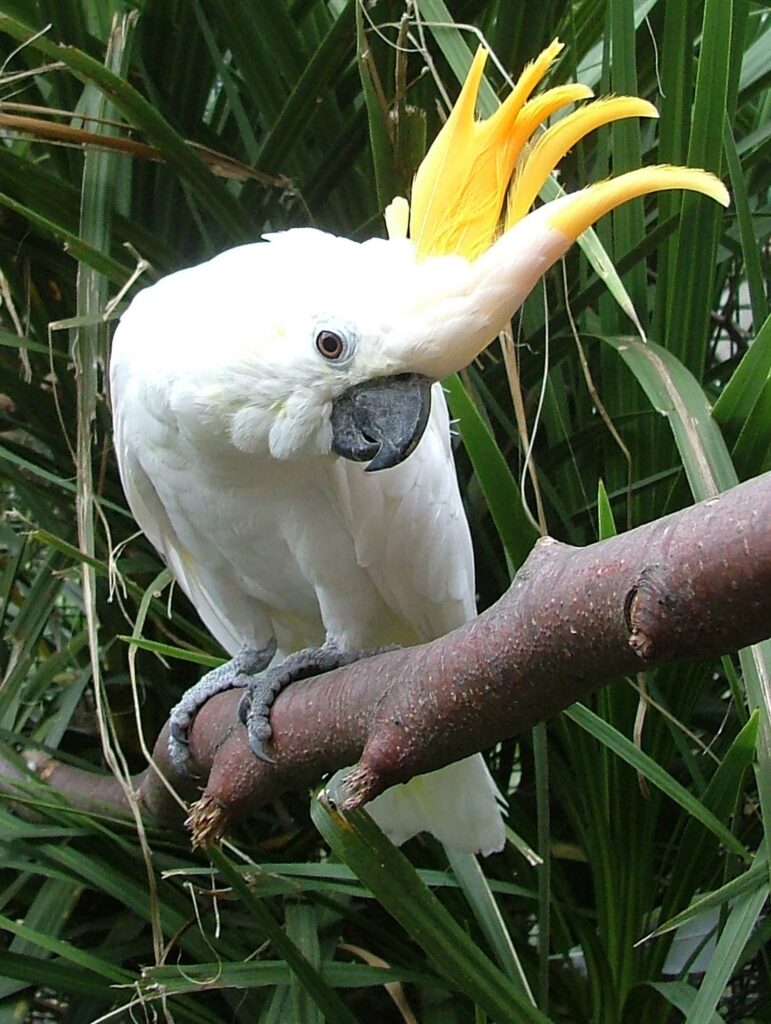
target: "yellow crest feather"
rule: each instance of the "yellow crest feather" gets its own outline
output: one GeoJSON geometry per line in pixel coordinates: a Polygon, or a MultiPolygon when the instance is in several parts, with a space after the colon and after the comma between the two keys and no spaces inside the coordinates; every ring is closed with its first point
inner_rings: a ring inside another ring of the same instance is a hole
{"type": "Polygon", "coordinates": [[[727,189],[716,176],[703,170],[670,165],[655,165],[637,169],[613,178],[593,184],[570,197],[570,201],[556,209],[549,219],[550,225],[569,237],[574,239],[604,215],[623,203],[650,193],[672,189],[683,189],[702,193],[724,206],[728,206],[730,199],[727,189]]]}
{"type": "Polygon", "coordinates": [[[475,121],[475,108],[479,88],[488,52],[480,47],[477,51],[455,106],[418,169],[413,183],[410,233],[420,256],[458,253],[472,260],[490,245],[499,221],[507,189],[522,145],[516,127],[520,111],[563,47],[556,39],[537,59],[526,67],[511,93],[493,116],[483,121],[475,121]]]}
{"type": "MultiPolygon", "coordinates": [[[[592,90],[580,84],[559,85],[530,100],[530,96],[549,70],[564,45],[556,39],[532,62],[526,66],[508,97],[489,119],[475,121],[476,102],[488,54],[482,46],[477,50],[457,101],[414,177],[408,230],[419,257],[459,254],[472,261],[490,247],[498,231],[506,204],[504,227],[507,231],[528,212],[547,179],[567,152],[590,131],[623,117],[658,117],[653,105],[636,97],[614,97],[587,102],[546,130],[529,146],[534,133],[553,113],[570,104],[590,99],[592,90]]],[[[726,204],[728,194],[717,178],[702,171],[683,168],[661,167],[632,172],[579,193],[586,198],[555,213],[554,225],[574,237],[604,213],[628,199],[661,189],[682,188],[700,191],[726,204]]],[[[388,209],[389,234],[403,237],[406,224],[406,206],[388,209]]]]}

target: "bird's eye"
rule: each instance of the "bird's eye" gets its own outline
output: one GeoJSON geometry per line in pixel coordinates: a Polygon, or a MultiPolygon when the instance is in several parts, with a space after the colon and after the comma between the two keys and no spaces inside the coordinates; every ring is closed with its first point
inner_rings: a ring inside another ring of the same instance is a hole
{"type": "Polygon", "coordinates": [[[316,337],[316,347],[321,355],[330,360],[337,360],[344,354],[344,344],[342,338],[334,332],[329,330],[321,330],[316,337]]]}

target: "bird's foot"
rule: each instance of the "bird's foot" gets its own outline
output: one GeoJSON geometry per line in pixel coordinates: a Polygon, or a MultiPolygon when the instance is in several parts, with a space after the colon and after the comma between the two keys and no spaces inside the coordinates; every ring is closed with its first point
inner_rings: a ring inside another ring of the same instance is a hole
{"type": "Polygon", "coordinates": [[[265,752],[265,744],[271,739],[270,711],[278,694],[293,682],[328,672],[384,651],[389,648],[357,652],[343,651],[331,640],[321,646],[303,649],[292,654],[258,678],[249,680],[240,702],[238,711],[241,722],[246,727],[250,748],[257,759],[272,764],[276,762],[265,752]]]}
{"type": "Polygon", "coordinates": [[[261,649],[243,647],[232,659],[204,675],[199,682],[186,691],[179,702],[171,711],[169,719],[168,752],[173,767],[181,775],[192,776],[188,736],[193,719],[206,702],[215,695],[230,689],[249,686],[256,674],[264,671],[276,653],[276,639],[272,640],[261,649]]]}

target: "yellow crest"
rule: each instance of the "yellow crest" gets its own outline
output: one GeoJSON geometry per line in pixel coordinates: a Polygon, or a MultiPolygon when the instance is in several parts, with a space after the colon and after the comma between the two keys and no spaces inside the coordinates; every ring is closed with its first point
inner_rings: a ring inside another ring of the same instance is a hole
{"type": "MultiPolygon", "coordinates": [[[[390,237],[404,237],[408,230],[419,257],[459,254],[472,261],[489,248],[501,228],[506,230],[527,214],[541,189],[562,158],[585,135],[604,124],[629,116],[658,117],[651,103],[637,97],[614,97],[585,103],[547,129],[532,143],[533,134],[555,111],[593,96],[591,89],[578,83],[559,86],[530,98],[564,46],[556,39],[523,71],[514,88],[492,117],[476,121],[474,109],[488,53],[480,46],[451,113],[422,162],[414,178],[410,211],[404,200],[395,200],[385,214],[390,237]]],[[[651,167],[634,173],[625,192],[626,175],[616,180],[619,186],[607,193],[599,185],[594,206],[597,216],[626,199],[660,189],[678,187],[703,192],[725,204],[728,195],[719,180],[700,170],[651,167]],[[612,204],[602,201],[606,194],[614,196],[612,204]]],[[[582,215],[570,220],[565,211],[561,228],[574,237],[592,223],[582,215]]]]}

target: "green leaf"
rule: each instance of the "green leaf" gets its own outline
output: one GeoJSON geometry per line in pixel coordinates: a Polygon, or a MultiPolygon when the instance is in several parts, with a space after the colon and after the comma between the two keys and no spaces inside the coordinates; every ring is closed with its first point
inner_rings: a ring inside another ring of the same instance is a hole
{"type": "Polygon", "coordinates": [[[233,241],[246,240],[251,234],[243,210],[222,182],[212,173],[195,152],[172,127],[153,105],[126,81],[110,70],[103,63],[76,47],[53,43],[34,27],[18,19],[13,13],[16,3],[0,2],[0,11],[4,14],[0,29],[53,60],[60,61],[72,71],[81,81],[95,85],[134,126],[142,131],[149,142],[158,148],[195,191],[196,195],[218,223],[228,230],[233,241]]]}
{"type": "Polygon", "coordinates": [[[358,876],[389,912],[424,950],[452,988],[457,988],[487,1012],[491,1018],[504,1024],[510,1024],[513,1010],[521,1024],[547,1024],[548,1019],[533,1006],[522,993],[479,949],[432,893],[423,885],[406,857],[393,846],[364,811],[357,811],[344,817],[330,805],[324,794],[312,804],[312,816],[315,824],[335,852],[358,876]]]}
{"type": "Polygon", "coordinates": [[[723,429],[729,440],[735,440],[758,401],[771,373],[771,315],[763,323],[754,341],[749,347],[714,405],[712,412],[713,416],[723,429]]]}
{"type": "Polygon", "coordinates": [[[186,649],[136,636],[119,635],[115,638],[134,647],[154,653],[160,656],[194,663],[207,668],[215,668],[223,664],[223,658],[196,651],[186,649]]]}
{"type": "Polygon", "coordinates": [[[332,22],[326,35],[312,53],[306,65],[273,124],[260,150],[258,163],[260,167],[271,171],[280,167],[294,147],[298,136],[310,117],[314,117],[320,100],[350,62],[351,37],[354,26],[354,0],[348,0],[332,22]]]}
{"type": "MultiPolygon", "coordinates": [[[[745,775],[752,765],[755,755],[760,717],[756,709],[735,738],[712,777],[701,799],[701,803],[706,811],[714,815],[724,825],[740,803],[745,775]]],[[[704,828],[701,822],[691,819],[683,830],[671,870],[670,881],[665,898],[663,912],[668,914],[673,909],[681,905],[687,894],[702,886],[704,877],[704,868],[709,865],[711,848],[714,844],[713,836],[704,828]]]]}
{"type": "Polygon", "coordinates": [[[369,130],[369,137],[377,190],[378,204],[380,211],[384,211],[386,207],[399,193],[399,188],[396,170],[393,145],[386,120],[387,113],[383,108],[373,78],[374,66],[371,62],[371,51],[367,43],[364,31],[362,7],[356,3],[356,20],[357,64],[367,111],[369,130]]]}
{"type": "Polygon", "coordinates": [[[771,468],[771,375],[769,375],[753,407],[742,428],[733,451],[733,459],[741,479],[747,479],[771,468]]]}
{"type": "Polygon", "coordinates": [[[637,379],[654,408],[669,421],[692,491],[697,500],[703,500],[735,485],[738,479],[723,439],[711,415],[711,410],[701,387],[687,368],[669,351],[651,342],[645,343],[633,338],[603,337],[603,341],[615,348],[637,379]]]}
{"type": "MultiPolygon", "coordinates": [[[[659,992],[673,1006],[685,1016],[692,1010],[697,996],[697,991],[690,983],[683,981],[673,981],[671,982],[646,982],[649,986],[659,992]]],[[[723,1018],[714,1011],[712,1014],[700,1020],[700,1024],[724,1024],[723,1018]]]]}
{"type": "Polygon", "coordinates": [[[446,852],[450,865],[459,885],[472,909],[482,931],[495,954],[499,965],[514,984],[518,986],[530,1001],[534,1002],[528,981],[501,912],[476,856],[457,852],[448,848],[446,852]]]}
{"type": "Polygon", "coordinates": [[[234,868],[228,858],[217,848],[209,848],[209,855],[213,863],[237,895],[250,914],[267,935],[276,953],[285,959],[293,974],[327,1019],[332,1024],[357,1024],[355,1018],[318,971],[279,925],[272,912],[263,901],[253,894],[246,882],[234,868]]]}
{"type": "Polygon", "coordinates": [[[728,850],[745,860],[749,860],[749,853],[740,841],[691,793],[664,769],[616,729],[583,705],[577,703],[563,713],[607,747],[692,816],[714,834],[728,850]]]}
{"type": "MultiPolygon", "coordinates": [[[[208,963],[169,965],[147,968],[143,973],[141,988],[155,995],[160,985],[168,994],[200,991],[202,987],[213,990],[233,988],[246,990],[290,984],[295,977],[286,961],[267,961],[251,960],[245,963],[208,963]]],[[[367,965],[327,960],[319,963],[320,973],[326,983],[335,988],[355,989],[401,982],[421,982],[427,979],[426,975],[416,971],[374,967],[367,965]]],[[[311,1024],[312,1017],[291,1017],[292,1022],[311,1024]]]]}
{"type": "Polygon", "coordinates": [[[129,267],[120,263],[98,248],[81,239],[78,235],[4,193],[0,192],[0,204],[22,216],[38,227],[48,232],[54,237],[63,242],[71,256],[116,283],[122,284],[130,273],[129,267]]]}
{"type": "Polygon", "coordinates": [[[736,210],[743,257],[751,303],[754,329],[757,333],[769,314],[769,305],[766,297],[761,257],[752,220],[752,212],[749,201],[747,184],[738,153],[730,122],[727,117],[724,124],[723,142],[730,179],[732,198],[736,210]]]}
{"type": "Polygon", "coordinates": [[[26,940],[33,945],[59,956],[76,966],[108,979],[112,983],[130,983],[133,979],[133,974],[115,966],[68,942],[51,936],[21,923],[12,920],[0,914],[0,927],[9,932],[26,940]]]}
{"type": "MultiPolygon", "coordinates": [[[[676,262],[666,321],[665,348],[693,373],[700,377],[705,362],[709,335],[708,329],[713,299],[713,285],[723,211],[716,203],[707,201],[704,197],[686,193],[682,196],[681,225],[678,233],[676,262]]],[[[738,67],[732,67],[730,62],[734,9],[734,0],[705,0],[700,51],[687,158],[687,165],[713,171],[720,177],[724,119],[731,116],[728,104],[734,81],[738,79],[738,67]]]]}
{"type": "Polygon", "coordinates": [[[746,944],[750,937],[767,898],[767,890],[762,887],[755,892],[738,897],[728,917],[715,950],[696,997],[687,1015],[685,1024],[704,1024],[714,1013],[746,944]]]}
{"type": "MultiPolygon", "coordinates": [[[[625,3],[610,3],[611,84],[613,93],[620,95],[637,95],[639,90],[636,63],[636,35],[633,4],[625,3]]],[[[638,168],[641,163],[641,126],[638,118],[626,118],[610,126],[613,173],[619,174],[638,168]]],[[[617,259],[634,249],[644,241],[645,229],[642,200],[638,199],[617,208],[612,214],[614,253],[617,259]]],[[[627,276],[627,284],[632,302],[638,314],[646,323],[648,295],[646,286],[644,265],[638,265],[627,276]]]]}
{"type": "MultiPolygon", "coordinates": [[[[317,911],[313,906],[289,899],[286,903],[285,915],[287,936],[297,947],[313,968],[323,975],[318,929],[317,911]]],[[[324,1016],[320,1008],[298,976],[293,972],[289,979],[291,1015],[293,1019],[311,1024],[323,1024],[324,1016]]]]}
{"type": "Polygon", "coordinates": [[[0,950],[0,975],[5,978],[13,979],[40,987],[52,988],[62,992],[81,993],[96,997],[100,996],[104,997],[106,988],[104,980],[100,980],[100,975],[89,968],[75,967],[71,962],[41,961],[23,955],[0,950]]]}
{"type": "Polygon", "coordinates": [[[452,416],[457,420],[457,427],[470,458],[503,546],[513,568],[519,568],[540,535],[524,507],[521,494],[495,439],[458,376],[454,375],[443,382],[452,416]]]}
{"type": "Polygon", "coordinates": [[[691,920],[709,910],[717,908],[735,900],[739,896],[763,890],[768,893],[769,889],[768,870],[765,856],[757,855],[748,869],[740,875],[717,889],[696,898],[684,910],[668,919],[652,931],[642,942],[647,941],[672,931],[687,921],[691,920]]]}
{"type": "Polygon", "coordinates": [[[601,478],[598,483],[598,495],[597,499],[598,521],[598,539],[603,540],[608,539],[617,535],[617,530],[612,510],[605,486],[601,478]]]}

